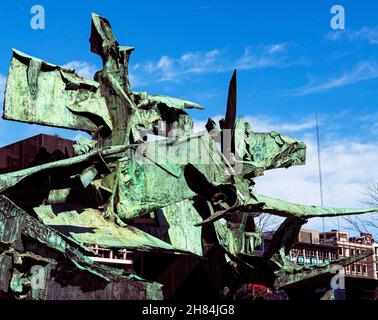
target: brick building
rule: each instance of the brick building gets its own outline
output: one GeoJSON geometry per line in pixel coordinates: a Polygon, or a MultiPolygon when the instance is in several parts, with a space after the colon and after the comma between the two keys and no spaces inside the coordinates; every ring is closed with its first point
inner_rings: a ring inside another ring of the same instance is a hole
{"type": "MultiPolygon", "coordinates": [[[[299,265],[312,264],[318,264],[332,260],[337,259],[337,255],[338,249],[333,245],[329,245],[320,243],[320,233],[314,230],[302,229],[298,236],[298,241],[295,246],[290,252],[287,258],[292,262],[299,265]]],[[[266,232],[261,246],[256,250],[256,255],[261,255],[267,249],[274,234],[274,232],[266,232]]]]}
{"type": "MultiPolygon", "coordinates": [[[[335,230],[322,233],[312,230],[302,229],[298,236],[298,241],[294,247],[290,252],[287,258],[292,262],[299,265],[312,264],[317,264],[351,256],[369,251],[373,251],[373,255],[348,266],[345,267],[345,273],[346,277],[352,277],[378,280],[378,244],[376,244],[371,234],[362,233],[357,237],[349,237],[348,233],[335,230]]],[[[270,242],[275,232],[265,232],[262,245],[256,251],[256,255],[262,255],[264,251],[268,248],[270,242]]]]}
{"type": "Polygon", "coordinates": [[[46,162],[57,160],[73,156],[73,141],[53,135],[40,134],[0,148],[0,173],[4,173],[23,169],[46,162]]]}
{"type": "Polygon", "coordinates": [[[373,255],[357,262],[351,265],[345,267],[345,272],[346,276],[353,277],[374,279],[378,279],[378,259],[377,261],[378,253],[378,246],[375,242],[371,234],[366,233],[362,233],[357,237],[349,237],[348,232],[341,232],[337,230],[332,230],[329,232],[320,233],[320,242],[325,245],[329,245],[337,247],[337,258],[344,258],[369,251],[373,251],[373,255]]]}

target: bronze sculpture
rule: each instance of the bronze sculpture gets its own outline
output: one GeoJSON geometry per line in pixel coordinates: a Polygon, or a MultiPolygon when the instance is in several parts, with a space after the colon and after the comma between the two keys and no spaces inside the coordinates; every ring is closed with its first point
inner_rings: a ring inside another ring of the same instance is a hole
{"type": "Polygon", "coordinates": [[[193,132],[193,121],[184,109],[203,109],[199,104],[174,98],[132,91],[129,81],[128,68],[129,57],[134,48],[119,45],[107,20],[93,13],[90,42],[91,50],[102,58],[103,69],[97,72],[93,80],[84,79],[71,70],[56,66],[14,50],[6,88],[3,117],[6,119],[86,131],[93,140],[83,139],[75,144],[75,157],[0,175],[0,270],[0,296],[34,299],[162,299],[163,295],[159,277],[146,273],[128,273],[121,269],[104,265],[89,258],[96,255],[93,246],[115,250],[129,250],[135,253],[156,253],[163,257],[182,256],[192,260],[192,271],[199,262],[210,287],[220,294],[227,286],[229,297],[244,283],[252,282],[264,284],[273,288],[285,289],[329,273],[333,264],[346,265],[367,257],[369,252],[343,260],[334,261],[315,266],[295,266],[285,258],[295,242],[301,226],[310,218],[368,213],[378,208],[345,209],[298,205],[256,194],[253,179],[267,170],[305,164],[305,143],[275,132],[254,133],[249,124],[236,117],[236,70],[230,82],[226,116],[218,124],[210,118],[203,132],[193,132]],[[263,257],[253,256],[254,247],[261,242],[261,234],[252,220],[263,212],[285,217],[263,257]],[[33,276],[28,270],[34,264],[43,265],[47,285],[44,289],[33,289],[30,283],[33,276]],[[157,222],[152,231],[139,226],[138,219],[148,217],[157,222]],[[149,141],[148,134],[163,138],[149,141]]]}

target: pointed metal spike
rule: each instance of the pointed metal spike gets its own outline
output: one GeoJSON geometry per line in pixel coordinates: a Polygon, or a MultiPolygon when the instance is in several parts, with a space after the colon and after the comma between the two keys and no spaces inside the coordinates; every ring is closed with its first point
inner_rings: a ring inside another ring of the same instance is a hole
{"type": "Polygon", "coordinates": [[[235,69],[230,81],[229,88],[226,113],[224,121],[222,125],[223,132],[222,147],[222,151],[226,158],[226,159],[230,160],[230,153],[235,151],[234,133],[236,117],[237,105],[237,74],[235,69]]]}
{"type": "Polygon", "coordinates": [[[378,212],[378,207],[362,208],[337,208],[297,204],[278,199],[273,198],[266,196],[255,194],[254,193],[255,199],[253,199],[251,204],[256,201],[265,204],[259,210],[263,212],[284,217],[295,217],[305,219],[320,217],[333,217],[349,215],[365,214],[366,213],[378,212]]]}
{"type": "Polygon", "coordinates": [[[237,74],[235,69],[234,72],[230,81],[229,86],[226,115],[225,118],[224,129],[228,129],[233,130],[235,125],[236,118],[237,104],[237,74]]]}

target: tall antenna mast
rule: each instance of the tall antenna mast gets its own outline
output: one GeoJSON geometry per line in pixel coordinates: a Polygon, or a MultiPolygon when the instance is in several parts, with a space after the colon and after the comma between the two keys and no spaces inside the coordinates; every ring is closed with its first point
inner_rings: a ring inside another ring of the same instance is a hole
{"type": "MultiPolygon", "coordinates": [[[[316,112],[316,124],[317,142],[317,148],[318,162],[319,178],[320,196],[321,204],[323,207],[324,203],[323,190],[322,171],[321,166],[320,147],[320,136],[319,132],[318,117],[316,112]]],[[[324,217],[322,217],[322,227],[324,233],[325,231],[325,224],[324,217]]]]}

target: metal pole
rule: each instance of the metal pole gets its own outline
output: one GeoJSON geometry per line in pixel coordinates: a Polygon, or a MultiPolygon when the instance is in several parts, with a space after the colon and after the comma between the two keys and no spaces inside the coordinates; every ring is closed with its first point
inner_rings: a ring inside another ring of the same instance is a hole
{"type": "MultiPolygon", "coordinates": [[[[322,171],[321,166],[320,147],[320,136],[319,132],[318,117],[316,112],[316,124],[317,142],[317,148],[318,162],[319,178],[320,196],[321,203],[322,207],[324,205],[323,190],[322,171]]],[[[325,232],[325,225],[324,216],[322,219],[322,224],[323,232],[325,232]]]]}

